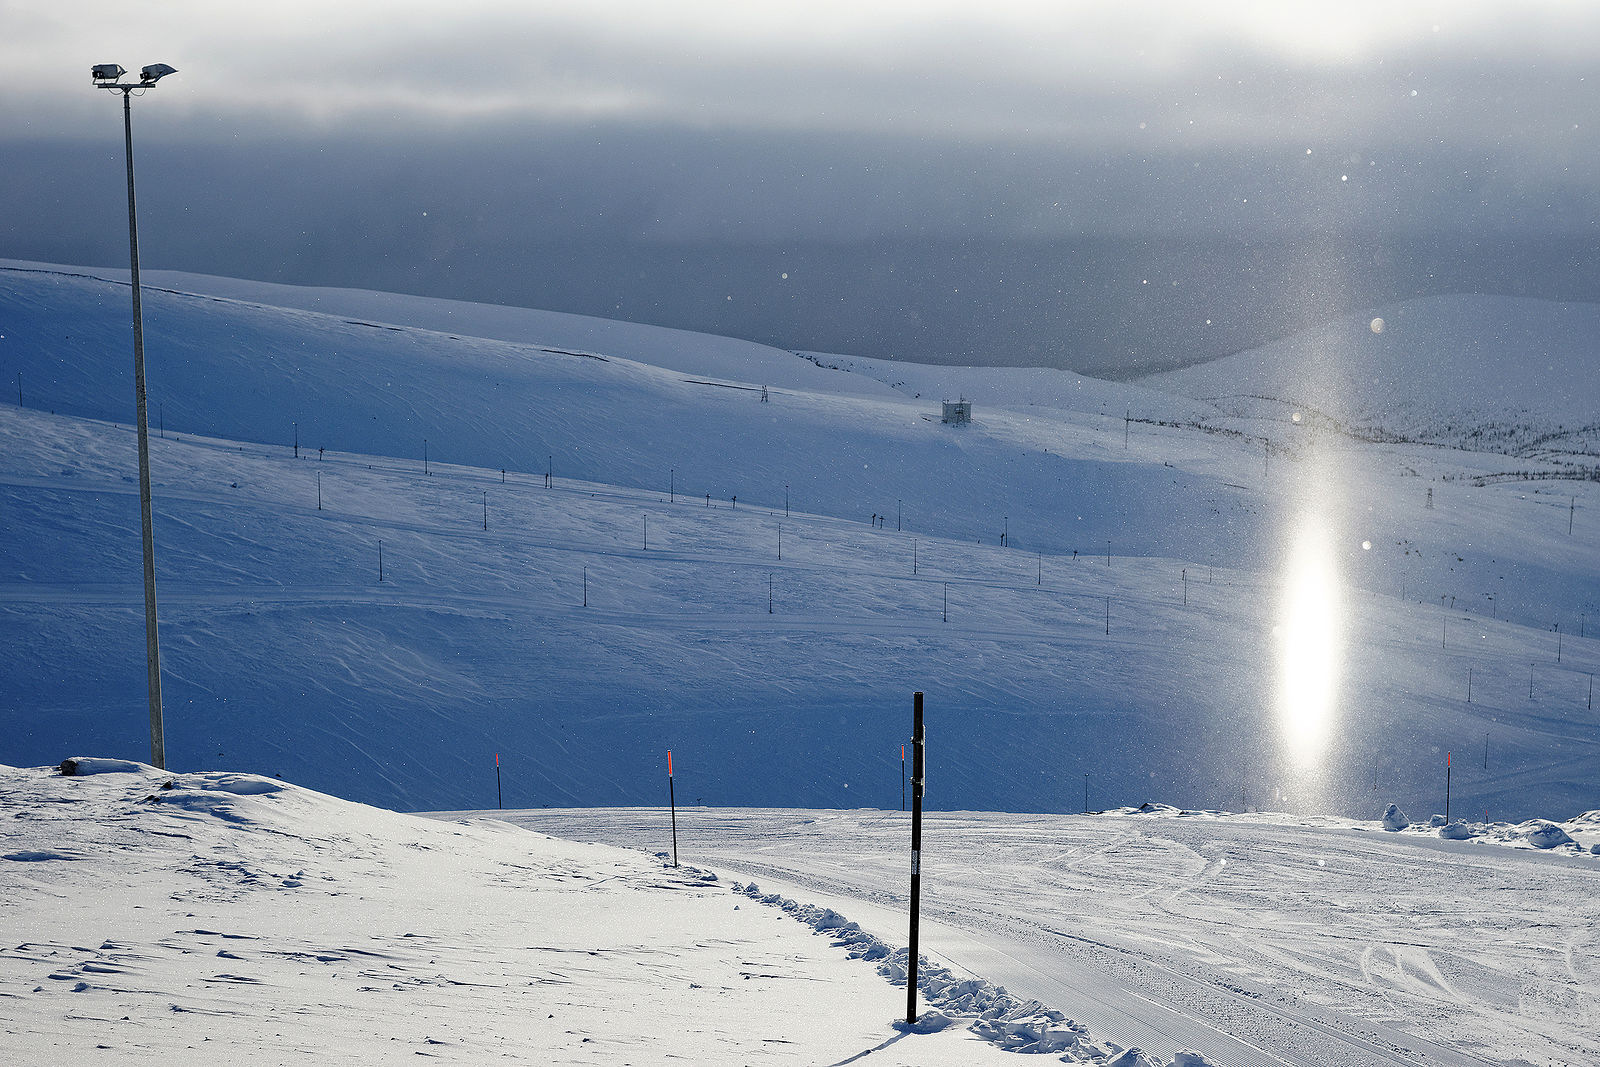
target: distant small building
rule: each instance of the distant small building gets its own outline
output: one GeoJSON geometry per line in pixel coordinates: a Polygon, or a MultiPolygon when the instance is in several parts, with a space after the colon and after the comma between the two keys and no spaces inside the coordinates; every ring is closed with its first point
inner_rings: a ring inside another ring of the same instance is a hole
{"type": "Polygon", "coordinates": [[[943,413],[942,422],[948,424],[963,424],[970,423],[972,416],[972,403],[963,399],[956,402],[943,401],[943,413]]]}

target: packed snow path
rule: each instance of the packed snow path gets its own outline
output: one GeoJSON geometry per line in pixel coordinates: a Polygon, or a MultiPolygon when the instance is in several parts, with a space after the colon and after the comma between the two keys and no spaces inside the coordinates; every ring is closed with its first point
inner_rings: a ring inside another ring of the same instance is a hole
{"type": "MultiPolygon", "coordinates": [[[[924,933],[926,949],[955,965],[1065,1012],[1095,1035],[1166,1057],[1187,1046],[1220,1063],[1313,1065],[1440,1064],[1579,1064],[1600,1060],[1600,862],[1572,847],[1552,855],[1330,822],[1317,826],[1274,816],[1101,815],[1093,817],[930,814],[924,833],[924,933]]],[[[840,911],[891,943],[904,944],[909,816],[899,813],[688,809],[677,813],[683,858],[840,911]]],[[[667,848],[665,811],[633,810],[505,813],[510,821],[571,838],[667,848]]]]}

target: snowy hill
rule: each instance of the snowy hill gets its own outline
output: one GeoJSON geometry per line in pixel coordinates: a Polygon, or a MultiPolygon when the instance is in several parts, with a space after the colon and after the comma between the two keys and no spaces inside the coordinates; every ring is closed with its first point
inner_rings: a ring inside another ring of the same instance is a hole
{"type": "MultiPolygon", "coordinates": [[[[886,1044],[873,1062],[936,1065],[1001,1064],[1006,1053],[969,1027],[976,1012],[941,1031],[898,1035],[892,1021],[905,996],[833,936],[826,941],[781,912],[755,904],[709,874],[613,848],[564,842],[495,822],[445,825],[364,807],[258,776],[223,773],[171,776],[136,764],[90,759],[77,777],[0,766],[0,811],[10,828],[0,856],[0,897],[14,932],[0,949],[0,1022],[10,1063],[37,1064],[78,1058],[99,1063],[279,1063],[302,1055],[355,1064],[424,1056],[458,1063],[605,1064],[668,1062],[740,1065],[782,1049],[797,1062],[831,1062],[886,1044]]],[[[1064,1030],[1079,1063],[1106,1063],[1115,1052],[1064,1030]]],[[[928,1019],[939,1019],[937,986],[929,985],[928,1019]]],[[[1017,1013],[1019,1026],[1035,1022],[1036,1008],[1017,1013]]]]}
{"type": "Polygon", "coordinates": [[[1140,379],[1146,386],[1206,399],[1226,416],[1281,419],[1294,409],[1376,439],[1397,438],[1561,460],[1575,466],[1600,469],[1600,400],[1594,383],[1600,367],[1600,305],[1552,302],[1525,298],[1457,295],[1420,298],[1341,318],[1267,346],[1181,370],[1140,379]]]}
{"type": "MultiPolygon", "coordinates": [[[[1443,754],[1455,752],[1457,802],[1504,820],[1593,809],[1600,736],[1588,689],[1600,652],[1600,547],[1591,482],[1511,479],[1506,455],[1357,440],[1275,410],[1235,419],[1204,399],[1042,370],[970,371],[791,353],[719,339],[509,309],[168,277],[196,291],[151,291],[145,300],[169,758],[176,769],[248,768],[356,799],[415,810],[488,806],[499,752],[511,806],[659,803],[664,749],[677,753],[681,796],[710,805],[896,806],[910,692],[927,691],[934,744],[964,756],[938,765],[929,800],[941,808],[1076,811],[1087,774],[1095,808],[1160,800],[1196,807],[1277,806],[1372,815],[1378,800],[1438,809],[1443,754]],[[1308,505],[1327,537],[1342,606],[1336,724],[1311,768],[1280,745],[1282,625],[1293,529],[1308,505]],[[977,403],[972,426],[941,425],[938,401],[962,394],[977,403]]],[[[147,755],[126,287],[81,271],[19,264],[0,271],[0,374],[22,402],[0,410],[0,690],[1,755],[14,764],[51,764],[73,749],[147,755]]],[[[1538,474],[1569,475],[1582,456],[1516,458],[1538,474]]]]}
{"type": "Polygon", "coordinates": [[[1476,842],[1419,830],[1384,834],[1374,822],[1151,809],[1087,816],[931,815],[916,1028],[904,1027],[906,815],[880,811],[680,810],[683,866],[668,866],[666,811],[654,809],[455,813],[426,820],[351,803],[270,778],[233,772],[167,773],[130,761],[78,757],[58,769],[0,767],[0,904],[15,935],[0,944],[0,1029],[10,1063],[276,1063],[307,1056],[361,1064],[421,1056],[465,1064],[844,1063],[996,1066],[1031,1052],[1045,1062],[1120,1067],[1203,1067],[1207,1064],[1519,1065],[1589,1062],[1599,1050],[1591,947],[1600,880],[1598,812],[1565,825],[1579,843],[1556,843],[1559,826],[1475,828],[1476,842]],[[523,825],[579,839],[633,843],[642,851],[550,838],[523,825]]]}

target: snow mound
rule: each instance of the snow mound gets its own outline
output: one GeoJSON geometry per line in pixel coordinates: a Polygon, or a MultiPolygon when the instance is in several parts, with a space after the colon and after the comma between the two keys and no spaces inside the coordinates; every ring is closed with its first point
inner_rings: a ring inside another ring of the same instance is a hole
{"type": "Polygon", "coordinates": [[[1457,820],[1437,828],[1439,837],[1446,840],[1468,840],[1479,835],[1480,831],[1467,823],[1457,820]]]}
{"type": "Polygon", "coordinates": [[[263,795],[285,791],[288,787],[284,782],[253,774],[235,773],[220,773],[202,776],[193,776],[196,780],[190,781],[190,788],[206,791],[221,792],[244,796],[263,795]]]}
{"type": "Polygon", "coordinates": [[[152,766],[128,760],[88,757],[72,757],[60,763],[60,773],[64,776],[83,776],[99,774],[132,773],[137,774],[158,775],[163,772],[152,766]]]}
{"type": "Polygon", "coordinates": [[[1139,1048],[1135,1047],[1126,1049],[1109,1061],[1107,1067],[1157,1067],[1156,1063],[1139,1048]]]}
{"type": "Polygon", "coordinates": [[[1390,831],[1400,831],[1410,827],[1410,821],[1406,814],[1395,804],[1390,803],[1382,816],[1382,824],[1384,829],[1390,831]]]}
{"type": "Polygon", "coordinates": [[[958,1024],[958,1020],[938,1010],[932,1010],[921,1014],[913,1024],[902,1020],[896,1020],[893,1025],[896,1030],[909,1033],[926,1034],[938,1032],[958,1024]]]}
{"type": "Polygon", "coordinates": [[[1575,844],[1573,838],[1557,824],[1543,820],[1531,820],[1516,827],[1513,833],[1537,849],[1548,849],[1575,844]]]}

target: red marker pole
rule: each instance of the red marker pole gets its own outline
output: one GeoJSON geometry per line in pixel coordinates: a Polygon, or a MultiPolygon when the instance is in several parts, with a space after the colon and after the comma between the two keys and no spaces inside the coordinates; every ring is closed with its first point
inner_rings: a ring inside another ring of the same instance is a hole
{"type": "Polygon", "coordinates": [[[497,786],[497,804],[499,808],[503,809],[503,795],[501,789],[500,762],[500,758],[498,753],[495,754],[495,763],[497,786]]]}
{"type": "Polygon", "coordinates": [[[669,783],[669,802],[671,810],[672,839],[673,853],[673,868],[678,867],[675,812],[675,795],[673,783],[672,755],[670,750],[667,750],[667,764],[669,783]]]}

